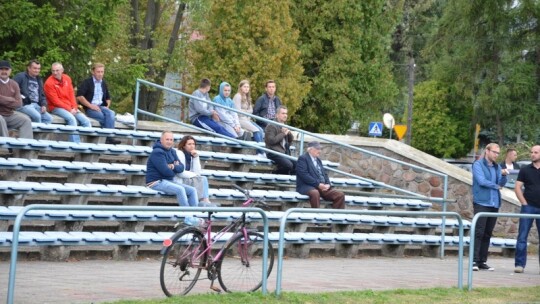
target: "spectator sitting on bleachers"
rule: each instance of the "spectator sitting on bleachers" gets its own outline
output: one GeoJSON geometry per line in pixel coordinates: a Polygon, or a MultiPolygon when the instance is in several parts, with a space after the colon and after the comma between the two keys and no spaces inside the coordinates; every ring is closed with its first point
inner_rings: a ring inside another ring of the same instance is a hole
{"type": "Polygon", "coordinates": [[[199,199],[199,206],[202,207],[217,206],[209,201],[209,186],[207,177],[200,174],[202,170],[198,153],[196,149],[196,140],[191,136],[186,134],[179,143],[175,151],[181,163],[184,164],[184,171],[176,175],[174,179],[175,182],[185,184],[194,187],[197,191],[199,199]]]}
{"type": "MultiPolygon", "coordinates": [[[[256,102],[253,110],[253,114],[270,120],[274,120],[276,116],[278,107],[282,105],[281,101],[279,97],[275,95],[276,89],[276,84],[274,80],[267,80],[265,87],[265,93],[258,98],[256,102]]],[[[264,129],[266,128],[267,124],[266,122],[258,120],[256,123],[264,129]]]]}
{"type": "Polygon", "coordinates": [[[332,188],[329,178],[323,167],[322,161],[319,158],[322,148],[319,142],[314,141],[308,144],[307,152],[299,157],[296,170],[296,190],[301,194],[309,195],[310,204],[312,208],[320,208],[320,197],[332,201],[334,209],[344,209],[345,196],[343,192],[337,190],[332,188]]]}
{"type": "MultiPolygon", "coordinates": [[[[68,125],[77,126],[78,121],[82,127],[91,127],[91,124],[87,117],[79,110],[75,97],[74,90],[71,78],[66,74],[64,74],[64,69],[61,63],[57,62],[52,64],[52,75],[45,81],[44,88],[45,93],[51,113],[59,116],[65,120],[68,125]]],[[[77,134],[70,134],[69,139],[71,142],[80,143],[80,136],[77,134]]]]}
{"type": "MultiPolygon", "coordinates": [[[[253,113],[253,107],[251,103],[250,85],[248,80],[242,80],[239,85],[238,91],[233,98],[233,101],[236,109],[251,114],[253,113]]],[[[238,114],[239,121],[240,125],[243,129],[252,133],[253,135],[253,139],[257,142],[262,142],[263,140],[264,132],[263,128],[256,123],[249,117],[245,115],[238,114]]],[[[261,150],[257,150],[257,155],[261,157],[266,157],[265,153],[261,150]]]]}
{"type": "MultiPolygon", "coordinates": [[[[289,155],[291,154],[290,149],[290,145],[294,139],[291,131],[287,128],[272,124],[268,124],[265,130],[265,142],[266,148],[272,150],[289,155]]],[[[272,173],[277,174],[295,175],[295,170],[296,162],[284,157],[270,153],[268,153],[267,158],[273,161],[277,167],[272,173]]],[[[276,121],[283,124],[286,122],[288,115],[286,106],[280,106],[276,111],[276,121]]]]}
{"type": "Polygon", "coordinates": [[[47,103],[43,86],[43,82],[40,76],[41,64],[36,60],[30,60],[26,68],[26,72],[19,72],[13,79],[18,83],[23,103],[23,106],[16,110],[29,116],[32,122],[50,124],[52,121],[52,116],[47,111],[47,103]]]}
{"type": "Polygon", "coordinates": [[[178,184],[173,181],[176,174],[184,172],[184,167],[178,158],[176,153],[173,148],[174,142],[173,132],[168,131],[164,131],[158,141],[154,144],[153,149],[147,161],[146,183],[149,188],[167,193],[176,195],[179,206],[189,206],[196,207],[198,203],[197,193],[196,189],[190,186],[182,184],[178,184]]]}
{"type": "Polygon", "coordinates": [[[11,66],[9,62],[5,60],[1,60],[0,63],[0,136],[5,137],[9,136],[9,132],[8,128],[17,128],[19,131],[19,137],[33,139],[33,132],[30,118],[23,114],[14,111],[22,106],[22,100],[19,88],[17,82],[9,78],[11,71],[11,66]]]}
{"type": "Polygon", "coordinates": [[[219,124],[225,128],[229,133],[235,134],[234,138],[239,138],[247,139],[251,137],[251,135],[244,137],[245,130],[240,126],[240,122],[237,113],[233,111],[228,110],[227,108],[234,108],[234,103],[230,97],[232,89],[229,83],[225,82],[222,82],[219,87],[219,94],[214,97],[213,102],[228,107],[226,108],[222,108],[220,107],[216,108],[219,118],[219,124]]]}
{"type": "MultiPolygon", "coordinates": [[[[226,129],[219,124],[218,125],[219,117],[217,112],[212,105],[206,103],[190,97],[189,102],[189,117],[192,124],[198,127],[226,136],[234,138],[236,137],[233,133],[229,133],[226,129]]],[[[207,79],[202,79],[200,83],[199,88],[192,93],[193,96],[204,100],[211,101],[208,93],[211,87],[211,82],[207,79]]]]}
{"type": "MultiPolygon", "coordinates": [[[[77,99],[84,108],[87,116],[97,120],[100,124],[102,128],[114,129],[115,125],[115,112],[110,109],[111,99],[107,84],[104,79],[105,67],[103,63],[95,63],[92,67],[92,77],[85,79],[79,86],[77,90],[77,99]]],[[[122,142],[111,137],[107,137],[106,142],[108,144],[119,144],[122,142]]]]}

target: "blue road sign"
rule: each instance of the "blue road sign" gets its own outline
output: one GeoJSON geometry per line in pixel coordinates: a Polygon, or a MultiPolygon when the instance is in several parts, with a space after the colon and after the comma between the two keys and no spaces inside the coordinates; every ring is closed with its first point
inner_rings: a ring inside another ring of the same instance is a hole
{"type": "Polygon", "coordinates": [[[369,125],[369,131],[368,129],[369,136],[382,136],[383,124],[382,122],[370,122],[369,125]]]}

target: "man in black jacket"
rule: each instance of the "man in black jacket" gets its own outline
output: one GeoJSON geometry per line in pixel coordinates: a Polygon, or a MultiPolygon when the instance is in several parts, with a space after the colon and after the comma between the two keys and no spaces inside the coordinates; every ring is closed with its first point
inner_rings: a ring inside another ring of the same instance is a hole
{"type": "Polygon", "coordinates": [[[17,82],[19,86],[23,104],[24,105],[16,110],[27,115],[28,115],[33,122],[48,124],[52,122],[52,116],[47,111],[47,103],[44,91],[42,78],[39,76],[41,68],[41,64],[36,60],[31,60],[27,65],[27,72],[20,72],[12,79],[17,82]]]}
{"type": "MultiPolygon", "coordinates": [[[[100,63],[95,63],[92,67],[92,77],[85,79],[79,86],[77,90],[77,99],[84,108],[87,116],[97,120],[100,124],[102,128],[115,128],[115,112],[110,109],[111,99],[107,85],[103,78],[105,70],[105,66],[100,63]]],[[[111,144],[119,144],[120,140],[116,140],[111,137],[108,137],[106,143],[111,144]]]]}
{"type": "MultiPolygon", "coordinates": [[[[270,80],[266,82],[266,88],[265,86],[266,93],[259,97],[256,102],[253,110],[253,114],[270,120],[274,120],[276,118],[277,110],[282,104],[278,96],[275,95],[276,89],[276,84],[274,80],[270,80]]],[[[267,123],[263,121],[257,120],[256,123],[264,129],[266,129],[267,123]]]]}

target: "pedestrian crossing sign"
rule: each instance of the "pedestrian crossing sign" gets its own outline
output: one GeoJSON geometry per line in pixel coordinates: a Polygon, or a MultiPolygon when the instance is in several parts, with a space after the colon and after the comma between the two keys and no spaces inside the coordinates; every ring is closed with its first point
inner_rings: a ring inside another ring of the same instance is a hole
{"type": "Polygon", "coordinates": [[[369,136],[382,136],[383,124],[382,122],[370,122],[369,125],[369,131],[368,129],[369,136]]]}

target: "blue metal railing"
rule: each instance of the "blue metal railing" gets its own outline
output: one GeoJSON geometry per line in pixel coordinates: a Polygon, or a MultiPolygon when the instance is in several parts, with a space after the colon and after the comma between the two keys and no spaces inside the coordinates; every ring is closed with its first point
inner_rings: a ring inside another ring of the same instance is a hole
{"type": "Polygon", "coordinates": [[[479,218],[484,217],[497,217],[524,218],[540,219],[540,214],[528,214],[506,213],[498,213],[482,212],[478,212],[473,218],[471,223],[470,238],[469,254],[468,275],[468,290],[471,291],[473,283],[472,271],[474,255],[475,239],[476,225],[479,218]]]}
{"type": "MultiPolygon", "coordinates": [[[[199,101],[217,107],[223,108],[270,124],[273,124],[293,130],[300,134],[300,146],[299,153],[303,152],[304,140],[306,134],[322,141],[345,147],[357,152],[363,153],[383,159],[392,162],[410,167],[414,169],[441,177],[443,180],[443,198],[426,197],[421,194],[352,174],[341,170],[325,166],[325,169],[339,174],[369,182],[382,187],[401,193],[418,197],[420,199],[429,201],[442,203],[442,212],[447,212],[448,182],[448,175],[389,157],[384,155],[343,143],[331,139],[315,133],[313,133],[258,116],[225,106],[176,90],[169,88],[141,79],[137,79],[134,114],[135,118],[135,130],[137,129],[138,117],[138,113],[157,118],[215,136],[233,141],[242,145],[260,149],[266,152],[282,156],[291,160],[297,160],[297,158],[258,146],[258,145],[232,138],[194,126],[139,109],[139,93],[141,84],[165,91],[170,93],[199,101]]],[[[441,244],[440,257],[443,258],[445,249],[445,234],[441,234],[441,244]]],[[[442,217],[443,232],[446,225],[446,218],[442,217]]]]}
{"type": "Polygon", "coordinates": [[[462,218],[458,213],[452,212],[431,212],[409,211],[384,211],[362,210],[340,210],[318,209],[292,208],[286,211],[281,219],[280,224],[278,250],[278,264],[277,268],[276,295],[279,296],[281,292],[282,273],[284,249],[284,237],[287,219],[290,213],[322,213],[345,214],[381,215],[394,216],[412,216],[416,217],[423,216],[439,216],[443,218],[447,217],[447,216],[456,218],[459,224],[458,265],[457,264],[458,286],[459,290],[463,288],[463,246],[463,239],[464,231],[462,218]]]}
{"type": "MultiPolygon", "coordinates": [[[[153,211],[174,212],[189,211],[220,212],[252,212],[261,214],[264,227],[263,252],[262,293],[266,295],[267,291],[268,233],[268,219],[264,210],[258,208],[238,207],[240,208],[224,207],[214,207],[210,208],[204,207],[164,207],[142,206],[99,206],[77,205],[59,205],[36,204],[27,206],[20,211],[17,216],[13,225],[13,236],[12,240],[10,268],[8,285],[7,304],[13,304],[14,298],[16,272],[18,252],[20,227],[26,213],[32,210],[90,210],[113,211],[153,211]]],[[[56,219],[49,219],[54,221],[56,219]]]]}

